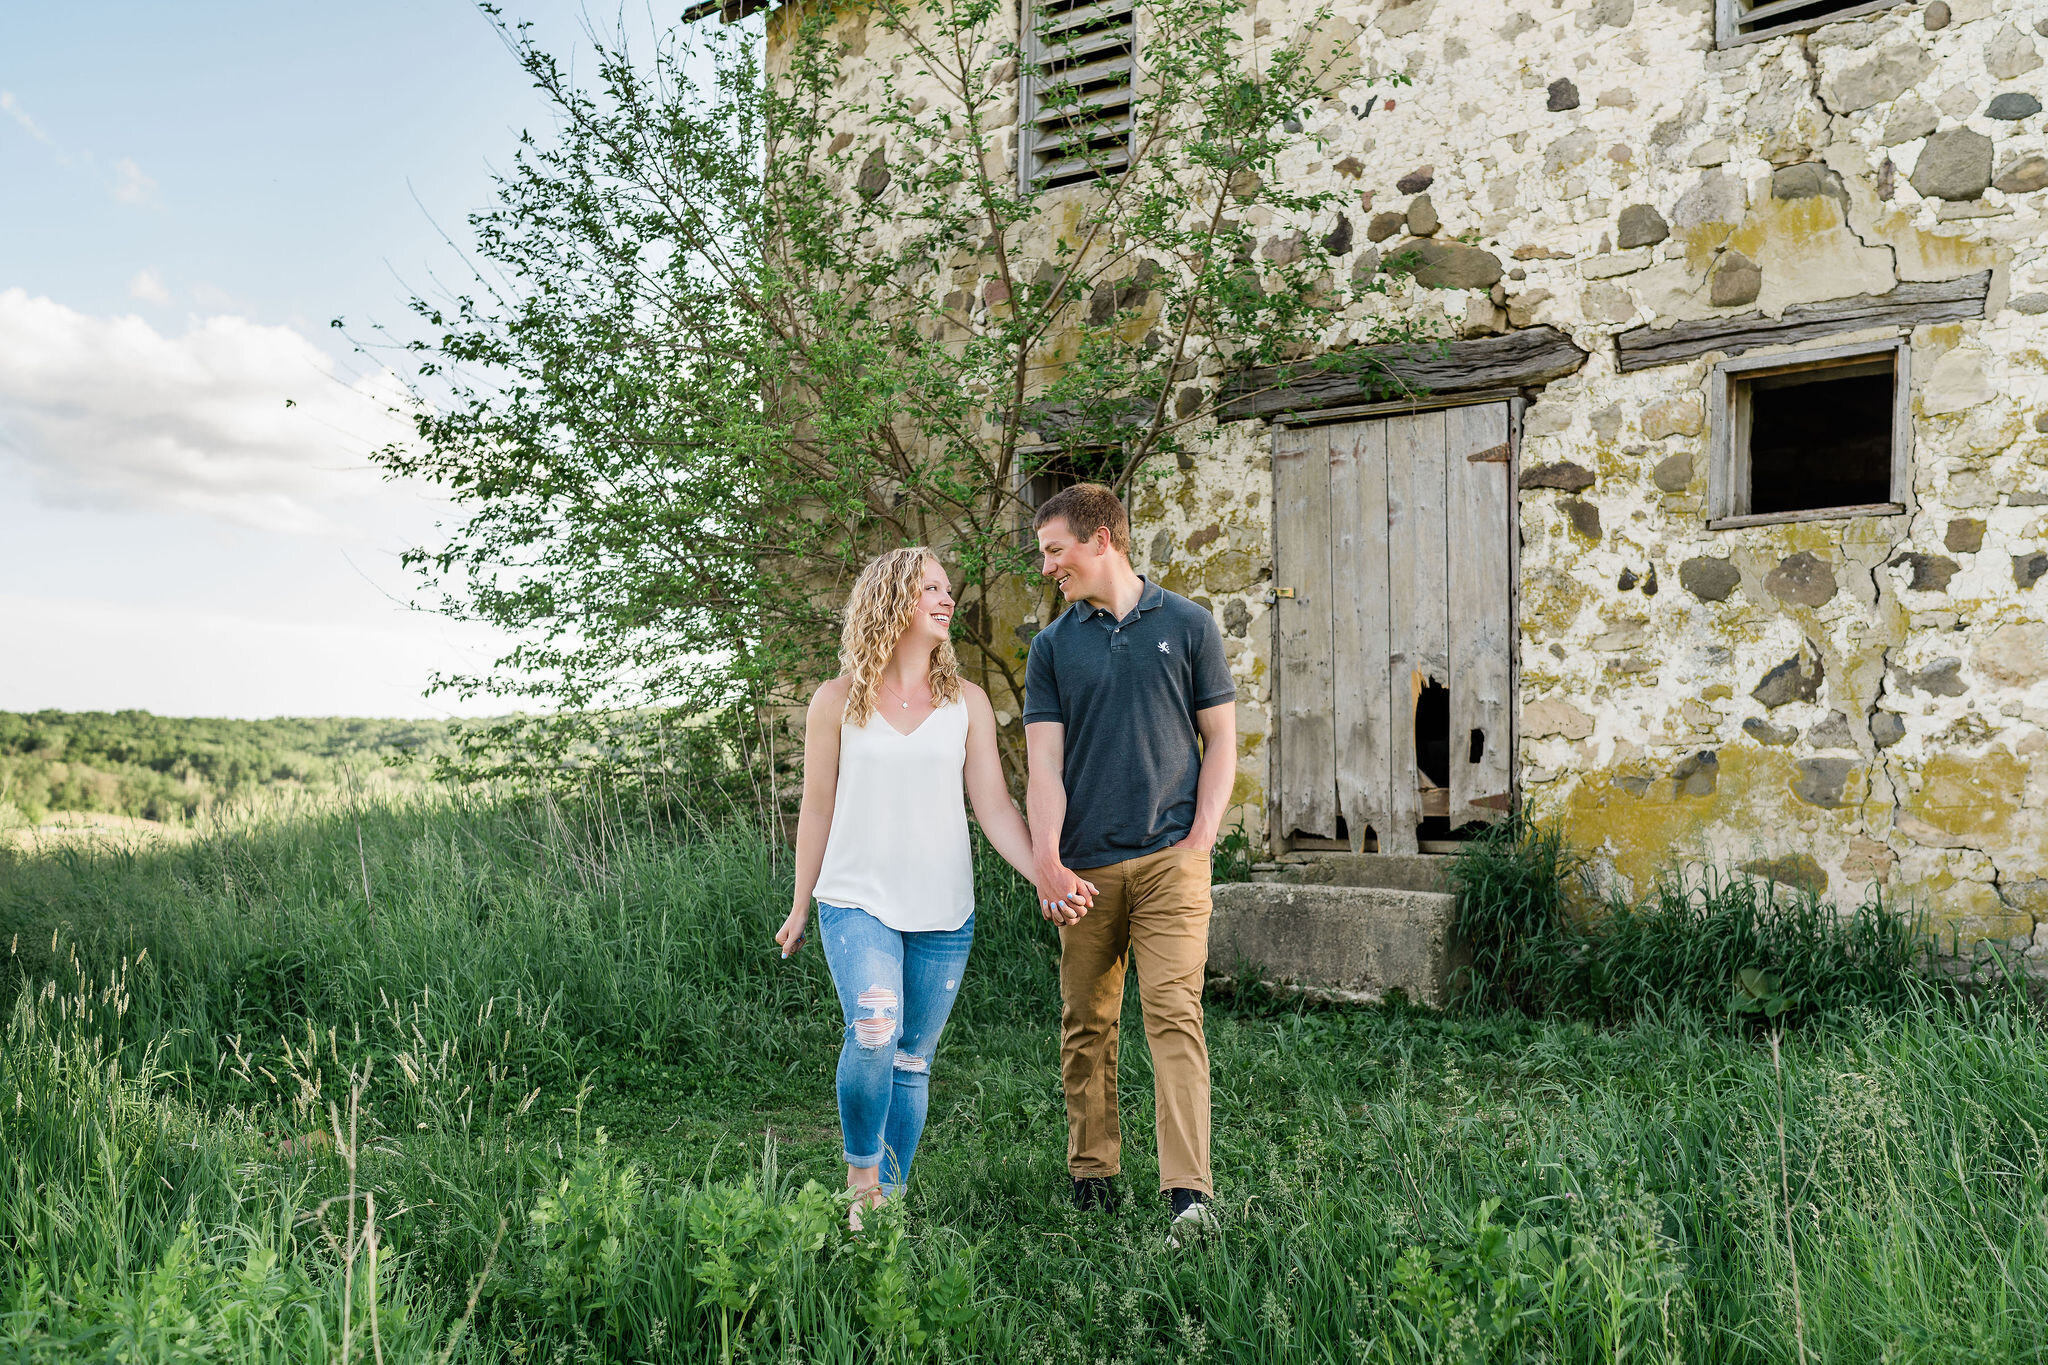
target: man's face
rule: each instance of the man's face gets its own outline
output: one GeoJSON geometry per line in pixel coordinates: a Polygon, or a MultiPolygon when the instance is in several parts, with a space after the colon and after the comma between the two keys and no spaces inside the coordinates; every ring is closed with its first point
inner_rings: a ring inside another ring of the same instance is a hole
{"type": "Polygon", "coordinates": [[[1037,536],[1042,558],[1041,572],[1056,585],[1067,602],[1096,597],[1107,568],[1108,529],[1103,527],[1087,540],[1078,540],[1064,517],[1054,517],[1038,529],[1037,536]]]}

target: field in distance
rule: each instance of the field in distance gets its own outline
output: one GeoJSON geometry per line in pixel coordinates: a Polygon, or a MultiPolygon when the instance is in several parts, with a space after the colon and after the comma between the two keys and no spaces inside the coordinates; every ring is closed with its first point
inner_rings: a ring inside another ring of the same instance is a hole
{"type": "Polygon", "coordinates": [[[324,717],[253,720],[162,717],[146,711],[46,712],[0,712],[0,841],[16,845],[95,839],[181,838],[209,818],[257,804],[319,802],[350,794],[394,796],[429,786],[432,755],[453,749],[455,725],[446,721],[324,717]]]}

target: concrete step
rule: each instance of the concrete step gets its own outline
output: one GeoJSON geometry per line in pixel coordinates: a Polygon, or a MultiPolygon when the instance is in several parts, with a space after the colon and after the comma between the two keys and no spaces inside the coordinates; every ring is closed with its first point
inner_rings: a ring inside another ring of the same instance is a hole
{"type": "Polygon", "coordinates": [[[1286,855],[1275,862],[1254,866],[1252,881],[1296,885],[1325,885],[1419,891],[1443,892],[1450,891],[1449,869],[1453,859],[1444,855],[1414,854],[1295,853],[1286,855]]]}
{"type": "Polygon", "coordinates": [[[1231,978],[1243,972],[1265,983],[1327,999],[1374,1004],[1398,987],[1411,1002],[1442,1007],[1451,973],[1462,960],[1454,929],[1455,898],[1447,892],[1383,887],[1252,882],[1215,886],[1209,940],[1209,970],[1231,978]]]}

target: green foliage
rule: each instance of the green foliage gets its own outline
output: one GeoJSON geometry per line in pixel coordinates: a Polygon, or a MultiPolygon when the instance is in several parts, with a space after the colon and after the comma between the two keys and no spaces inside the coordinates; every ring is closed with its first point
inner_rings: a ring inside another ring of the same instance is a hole
{"type": "MultiPolygon", "coordinates": [[[[416,304],[417,439],[378,456],[390,472],[440,484],[465,517],[446,542],[408,557],[450,611],[492,622],[523,641],[490,671],[442,680],[460,693],[539,697],[558,719],[510,724],[498,749],[555,754],[591,744],[581,717],[653,706],[695,719],[737,716],[726,736],[741,767],[771,767],[783,737],[751,720],[759,705],[798,702],[832,671],[836,603],[859,564],[879,548],[916,542],[939,546],[956,581],[955,641],[970,675],[999,693],[1021,695],[1020,657],[995,595],[1009,582],[1035,586],[1034,561],[1018,532],[1034,476],[1085,472],[1127,490],[1191,458],[1217,414],[1223,372],[1322,351],[1333,326],[1356,342],[1401,342],[1421,334],[1376,291],[1333,293],[1323,259],[1260,257],[1260,231],[1326,231],[1335,196],[1289,191],[1280,159],[1320,141],[1297,116],[1328,101],[1340,78],[1310,55],[1321,18],[1292,40],[1253,43],[1243,0],[1166,0],[1146,6],[1130,166],[1094,185],[1028,194],[1003,158],[1023,59],[1012,8],[982,0],[882,0],[855,13],[822,6],[777,14],[771,77],[750,27],[676,31],[643,55],[605,49],[587,86],[511,26],[506,41],[557,117],[551,135],[523,137],[490,208],[472,218],[479,275],[474,293],[416,304]],[[854,80],[843,22],[904,53],[876,81],[854,80]]],[[[1356,373],[1369,393],[1385,367],[1363,346],[1313,363],[1356,373]]],[[[1100,116],[1052,78],[1047,98],[1069,104],[1078,136],[1100,116]]],[[[1015,765],[1022,735],[1011,726],[1004,751],[1015,765]]]]}
{"type": "Polygon", "coordinates": [[[1215,884],[1250,881],[1252,864],[1257,860],[1257,849],[1243,824],[1233,824],[1220,835],[1212,852],[1212,879],[1215,884]]]}
{"type": "Polygon", "coordinates": [[[595,1348],[606,1359],[666,1358],[671,1343],[716,1342],[718,1360],[778,1355],[806,1337],[806,1319],[822,1312],[861,1325],[874,1343],[968,1353],[978,1345],[975,1277],[968,1258],[935,1247],[915,1252],[906,1241],[900,1207],[872,1213],[862,1236],[849,1232],[846,1199],[809,1180],[797,1187],[776,1177],[772,1148],[760,1174],[724,1181],[674,1183],[650,1178],[640,1165],[610,1149],[601,1136],[581,1153],[529,1212],[530,1232],[489,1294],[522,1336],[595,1348]]]}
{"type": "Polygon", "coordinates": [[[362,903],[355,823],[344,815],[226,829],[153,853],[69,849],[0,861],[0,931],[19,990],[0,1049],[0,1353],[30,1360],[338,1360],[371,1361],[370,1305],[385,1361],[461,1360],[1210,1362],[1711,1360],[1766,1365],[1808,1360],[1995,1363],[2048,1357],[2048,1228],[2041,1216],[2048,1109],[2048,1024],[2017,996],[1814,1011],[1774,1057],[1725,1021],[1732,975],[1707,1006],[1636,1012],[1618,1027],[1501,1012],[1447,1017],[1236,997],[1209,1006],[1220,1237],[1171,1253],[1149,1144],[1151,1067],[1134,1007],[1124,1022],[1127,1201],[1116,1213],[1082,1216],[1064,1201],[1065,1127],[1057,1073],[1056,943],[1022,887],[982,851],[975,952],[933,1073],[932,1116],[909,1193],[854,1237],[844,1226],[832,1085],[841,1021],[816,948],[782,963],[769,936],[787,908],[787,869],[734,825],[604,823],[595,808],[539,802],[366,808],[361,830],[376,914],[362,903]],[[372,1196],[380,1242],[377,1270],[341,1251],[372,1196]]]}
{"type": "Polygon", "coordinates": [[[1853,1006],[1900,1007],[1926,988],[1917,971],[1932,946],[1917,920],[1873,897],[1843,915],[1832,903],[1760,878],[1703,872],[1665,877],[1637,902],[1614,896],[1593,915],[1571,904],[1572,888],[1584,869],[1557,831],[1517,819],[1502,823],[1462,846],[1454,866],[1461,934],[1472,952],[1458,989],[1466,1006],[1501,1006],[1615,1022],[1649,1011],[1690,1010],[1706,1016],[1779,1023],[1853,1006]]]}
{"type": "Polygon", "coordinates": [[[333,1172],[296,1170],[272,1162],[248,1117],[233,1111],[207,1116],[185,1101],[158,1066],[159,1048],[131,1046],[119,1023],[139,988],[154,988],[155,972],[125,961],[100,981],[82,980],[69,992],[21,992],[0,1042],[0,1086],[10,1098],[0,1117],[0,1340],[14,1360],[297,1362],[368,1358],[373,1339],[393,1362],[434,1361],[444,1344],[447,1324],[407,1266],[342,1265],[328,1236],[333,1172]]]}
{"type": "MultiPolygon", "coordinates": [[[[185,822],[213,808],[263,792],[287,791],[329,796],[355,788],[383,792],[406,785],[392,765],[452,752],[456,727],[446,722],[336,718],[288,718],[256,721],[160,717],[145,711],[0,713],[0,813],[9,808],[32,824],[54,811],[97,812],[169,822],[185,822]]],[[[412,776],[411,786],[424,784],[424,769],[412,776]]]]}
{"type": "Polygon", "coordinates": [[[1442,1244],[1408,1246],[1395,1261],[1390,1298],[1400,1329],[1392,1336],[1395,1360],[1471,1362],[1541,1358],[1579,1341],[1597,1348],[1596,1359],[1615,1360],[1647,1345],[1651,1359],[1679,1360],[1692,1317],[1685,1266],[1680,1250],[1662,1230],[1662,1211],[1648,1198],[1591,1228],[1526,1221],[1510,1229],[1493,1222],[1500,1200],[1482,1200],[1468,1226],[1442,1244]]]}
{"type": "Polygon", "coordinates": [[[1540,974],[1553,953],[1552,945],[1570,928],[1567,889],[1579,866],[1556,829],[1536,825],[1517,815],[1493,825],[1461,845],[1452,866],[1460,938],[1472,956],[1459,985],[1466,1004],[1477,1006],[1503,1005],[1536,1013],[1550,1006],[1540,974]]]}

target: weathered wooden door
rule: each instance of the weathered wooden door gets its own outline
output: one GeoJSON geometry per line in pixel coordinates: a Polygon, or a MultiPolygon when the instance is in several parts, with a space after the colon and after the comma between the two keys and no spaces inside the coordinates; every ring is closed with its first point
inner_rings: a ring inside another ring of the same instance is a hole
{"type": "Polygon", "coordinates": [[[1503,815],[1510,805],[1512,656],[1510,404],[1498,402],[1323,426],[1284,428],[1274,440],[1279,731],[1276,829],[1288,841],[1344,839],[1356,851],[1372,836],[1381,852],[1414,852],[1426,819],[1447,831],[1503,815]]]}

